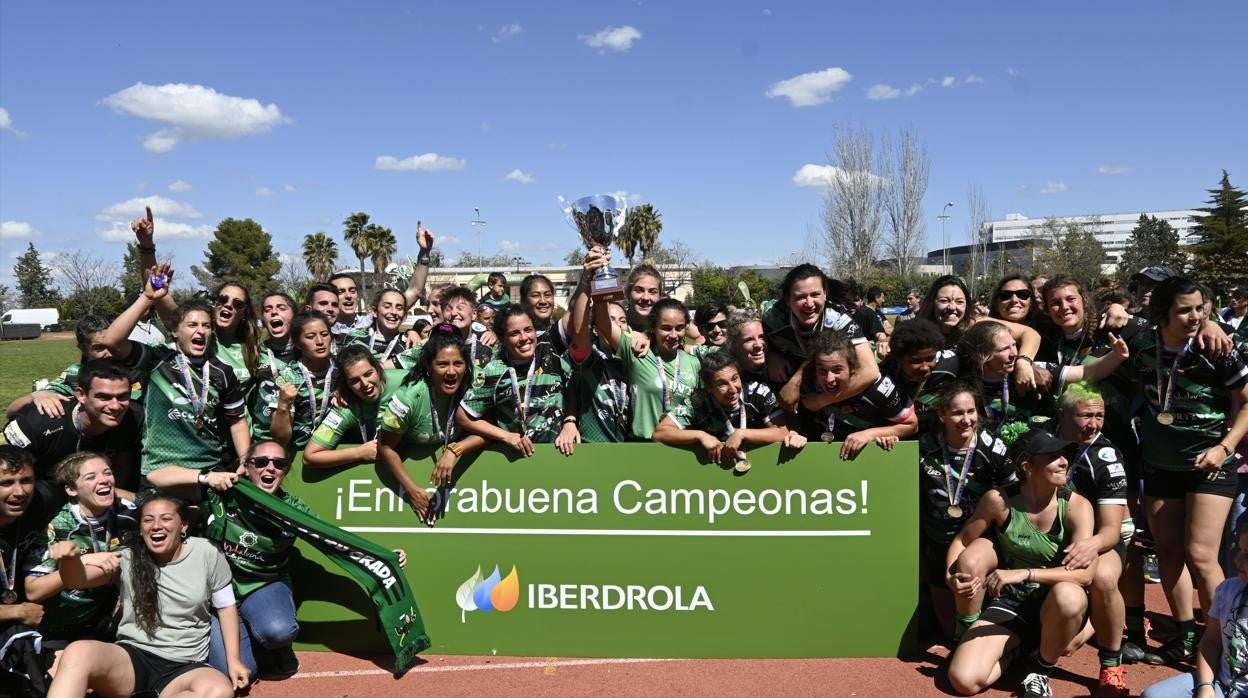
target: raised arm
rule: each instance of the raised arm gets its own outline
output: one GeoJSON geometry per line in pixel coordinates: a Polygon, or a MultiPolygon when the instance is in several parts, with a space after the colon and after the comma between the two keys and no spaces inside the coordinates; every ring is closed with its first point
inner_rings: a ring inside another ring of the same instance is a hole
{"type": "MultiPolygon", "coordinates": [[[[141,283],[146,284],[146,272],[157,265],[156,250],[154,242],[154,219],[152,211],[149,205],[146,209],[146,217],[137,218],[132,221],[131,226],[132,230],[135,234],[139,255],[139,272],[141,283]]],[[[176,311],[176,303],[167,295],[156,300],[155,307],[156,313],[167,328],[173,327],[173,318],[176,311]]]]}
{"type": "Polygon", "coordinates": [[[130,307],[123,311],[109,326],[103,334],[102,343],[110,349],[114,361],[123,362],[129,357],[131,350],[129,335],[157,301],[167,296],[169,283],[173,276],[173,269],[167,264],[161,264],[148,268],[144,281],[144,290],[130,307]],[[165,279],[160,288],[154,288],[150,279],[154,276],[165,279]]]}
{"type": "MultiPolygon", "coordinates": [[[[588,252],[583,262],[583,270],[581,278],[569,302],[569,311],[564,318],[567,332],[571,338],[571,347],[574,359],[581,360],[587,355],[593,340],[590,316],[591,297],[586,291],[593,273],[598,269],[610,263],[610,251],[604,252],[596,246],[588,252]]],[[[604,298],[601,302],[591,303],[596,307],[600,305],[606,308],[609,304],[604,298]]]]}
{"type": "Polygon", "coordinates": [[[418,220],[416,236],[419,250],[415,266],[406,288],[403,292],[408,308],[413,307],[423,294],[429,271],[429,260],[434,240],[432,232],[422,227],[421,221],[418,220]]]}
{"type": "Polygon", "coordinates": [[[622,331],[610,318],[608,310],[609,303],[594,303],[593,310],[594,326],[599,336],[613,352],[617,350],[621,341],[622,331]]]}

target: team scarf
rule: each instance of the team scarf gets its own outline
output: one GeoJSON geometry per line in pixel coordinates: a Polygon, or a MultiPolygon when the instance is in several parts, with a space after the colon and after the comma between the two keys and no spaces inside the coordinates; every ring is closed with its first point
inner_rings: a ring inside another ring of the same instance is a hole
{"type": "Polygon", "coordinates": [[[396,658],[395,673],[400,674],[413,664],[417,654],[431,646],[413,594],[394,552],[300,510],[265,492],[249,481],[240,479],[232,489],[222,494],[227,497],[232,493],[243,512],[257,521],[266,521],[280,530],[290,530],[341,568],[361,587],[367,592],[378,609],[379,619],[396,658]]]}

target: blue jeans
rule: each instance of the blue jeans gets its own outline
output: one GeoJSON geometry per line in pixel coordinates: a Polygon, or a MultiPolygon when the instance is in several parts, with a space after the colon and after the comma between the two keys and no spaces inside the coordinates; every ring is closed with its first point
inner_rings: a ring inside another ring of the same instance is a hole
{"type": "MultiPolygon", "coordinates": [[[[1141,698],[1191,698],[1194,692],[1195,680],[1195,673],[1188,673],[1176,675],[1151,685],[1142,691],[1141,698]]],[[[1224,694],[1220,686],[1215,683],[1214,690],[1217,698],[1224,698],[1224,694]]]]}
{"type": "Polygon", "coordinates": [[[1219,561],[1227,578],[1238,575],[1234,557],[1239,550],[1238,541],[1239,532],[1248,530],[1248,473],[1240,473],[1237,490],[1224,532],[1223,540],[1219,556],[1219,561]]]}
{"type": "MultiPolygon", "coordinates": [[[[281,649],[290,646],[296,638],[299,629],[296,619],[296,612],[291,588],[285,582],[272,582],[250,593],[237,606],[240,619],[240,654],[245,665],[255,674],[258,669],[252,646],[256,643],[269,650],[281,649]]],[[[208,664],[229,675],[224,644],[219,620],[214,612],[212,619],[208,664]]]]}

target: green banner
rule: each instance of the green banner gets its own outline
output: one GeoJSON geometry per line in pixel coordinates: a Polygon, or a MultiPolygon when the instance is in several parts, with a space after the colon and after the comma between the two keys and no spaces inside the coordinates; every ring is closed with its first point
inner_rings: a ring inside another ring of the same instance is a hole
{"type": "MultiPolygon", "coordinates": [[[[700,465],[690,452],[651,444],[581,445],[570,459],[541,444],[534,458],[515,460],[491,451],[462,462],[443,517],[433,529],[422,524],[389,486],[390,476],[373,464],[328,471],[296,469],[285,485],[331,522],[387,548],[405,548],[409,560],[406,571],[437,653],[530,656],[688,657],[884,657],[904,653],[913,647],[912,619],[918,595],[918,506],[917,445],[910,441],[887,453],[871,445],[853,463],[838,460],[839,444],[812,443],[795,455],[773,447],[751,451],[752,470],[742,476],[713,465],[700,465]]],[[[303,648],[382,652],[387,644],[365,612],[340,593],[342,579],[311,549],[301,544],[302,553],[318,564],[295,570],[303,648]]],[[[416,482],[428,482],[432,459],[406,462],[416,482]]]]}

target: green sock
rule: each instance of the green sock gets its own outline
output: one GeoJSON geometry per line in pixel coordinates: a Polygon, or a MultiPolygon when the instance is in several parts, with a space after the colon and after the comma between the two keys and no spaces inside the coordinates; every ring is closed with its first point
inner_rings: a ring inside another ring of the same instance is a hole
{"type": "Polygon", "coordinates": [[[1180,636],[1186,645],[1193,646],[1196,642],[1195,619],[1191,619],[1184,621],[1178,621],[1177,624],[1180,636]]]}
{"type": "Polygon", "coordinates": [[[1101,648],[1098,652],[1101,667],[1115,667],[1120,665],[1122,661],[1122,654],[1121,650],[1109,650],[1101,648]]]}
{"type": "Polygon", "coordinates": [[[973,623],[980,618],[980,612],[975,613],[967,616],[959,615],[955,616],[955,625],[954,640],[960,640],[973,623]]]}
{"type": "Polygon", "coordinates": [[[1128,640],[1144,648],[1146,639],[1145,634],[1144,613],[1146,609],[1142,606],[1128,606],[1125,608],[1126,628],[1126,636],[1128,640]]]}

